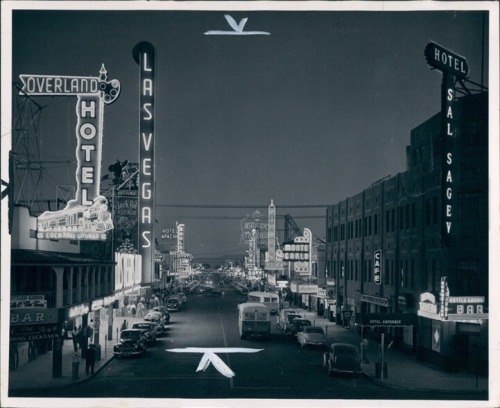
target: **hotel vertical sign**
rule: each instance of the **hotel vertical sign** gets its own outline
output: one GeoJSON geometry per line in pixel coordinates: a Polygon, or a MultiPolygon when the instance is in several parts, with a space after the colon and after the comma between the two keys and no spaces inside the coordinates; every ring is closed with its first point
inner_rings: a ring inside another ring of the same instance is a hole
{"type": "Polygon", "coordinates": [[[155,95],[156,91],[155,64],[155,50],[152,44],[145,42],[140,42],[133,48],[133,56],[140,69],[140,89],[139,144],[139,252],[142,257],[143,282],[147,283],[152,282],[154,270],[154,247],[155,243],[154,234],[155,212],[155,168],[154,157],[155,127],[155,95]]]}
{"type": "Polygon", "coordinates": [[[429,42],[425,49],[425,56],[428,64],[432,67],[441,71],[443,75],[441,89],[441,112],[442,116],[441,139],[442,174],[441,179],[442,192],[441,233],[444,245],[449,245],[453,231],[455,199],[454,194],[454,181],[457,176],[455,173],[455,163],[458,157],[454,156],[456,136],[454,103],[455,97],[455,81],[467,78],[468,72],[468,65],[466,59],[433,42],[429,42]]]}
{"type": "Polygon", "coordinates": [[[77,96],[76,112],[77,116],[76,134],[77,142],[76,157],[77,161],[76,180],[77,187],[75,197],[69,201],[64,209],[57,211],[47,211],[38,216],[37,239],[99,240],[106,240],[108,231],[114,228],[106,197],[100,195],[101,168],[102,154],[104,105],[113,103],[118,97],[120,92],[120,83],[116,79],[108,81],[107,72],[103,63],[97,77],[90,77],[51,75],[20,75],[23,86],[19,94],[33,96],[77,96]]]}

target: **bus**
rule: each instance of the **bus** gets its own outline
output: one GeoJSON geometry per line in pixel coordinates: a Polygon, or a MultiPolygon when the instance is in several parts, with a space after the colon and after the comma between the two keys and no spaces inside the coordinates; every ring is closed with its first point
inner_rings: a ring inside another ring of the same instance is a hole
{"type": "Polygon", "coordinates": [[[269,309],[271,314],[277,314],[279,311],[279,297],[276,293],[255,291],[253,292],[249,292],[247,296],[247,302],[255,302],[265,304],[269,309]]]}
{"type": "Polygon", "coordinates": [[[270,313],[268,307],[261,303],[251,302],[238,304],[238,321],[240,338],[244,339],[248,337],[262,337],[269,338],[271,330],[270,313]]]}

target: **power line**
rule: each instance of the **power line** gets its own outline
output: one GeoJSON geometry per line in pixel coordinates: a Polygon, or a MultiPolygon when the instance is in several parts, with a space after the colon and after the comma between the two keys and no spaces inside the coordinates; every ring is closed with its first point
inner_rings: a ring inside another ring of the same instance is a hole
{"type": "MultiPolygon", "coordinates": [[[[234,209],[243,208],[268,208],[268,205],[222,205],[216,204],[212,205],[208,204],[158,204],[157,202],[156,207],[179,208],[216,208],[225,209],[236,208],[234,209]]],[[[331,206],[331,204],[327,204],[297,205],[287,205],[281,204],[277,207],[282,208],[326,208],[331,206]]]]}
{"type": "MultiPolygon", "coordinates": [[[[240,216],[212,216],[192,215],[182,216],[184,215],[172,216],[162,216],[156,215],[156,219],[198,219],[221,220],[240,220],[243,218],[240,216]]],[[[294,216],[293,219],[325,219],[327,215],[302,215],[300,216],[294,216]]],[[[283,215],[276,215],[276,217],[282,219],[286,217],[283,215]]]]}

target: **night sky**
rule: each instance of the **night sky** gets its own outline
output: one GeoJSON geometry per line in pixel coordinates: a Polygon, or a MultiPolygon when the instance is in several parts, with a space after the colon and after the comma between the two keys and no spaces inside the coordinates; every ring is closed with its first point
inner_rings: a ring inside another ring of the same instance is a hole
{"type": "MultiPolygon", "coordinates": [[[[483,15],[480,11],[413,11],[391,12],[321,11],[220,11],[73,11],[13,11],[13,82],[19,81],[19,74],[98,76],[101,63],[105,64],[109,79],[119,79],[122,91],[116,102],[104,108],[103,175],[116,159],[138,162],[139,69],[132,57],[132,49],[139,41],[149,41],[155,46],[157,55],[156,144],[156,168],[157,238],[163,228],[173,228],[176,221],[186,224],[186,251],[202,257],[243,253],[247,248],[240,246],[240,221],[253,208],[170,208],[169,204],[193,204],[207,206],[268,206],[272,198],[280,215],[291,213],[301,228],[308,227],[315,236],[325,239],[325,220],[303,216],[325,216],[325,209],[279,207],[287,205],[321,205],[332,204],[358,193],[383,177],[405,171],[406,163],[405,148],[410,142],[410,131],[439,111],[441,75],[426,64],[423,50],[430,39],[467,58],[472,82],[481,82],[483,15]],[[210,30],[231,30],[223,14],[229,14],[238,22],[247,16],[245,31],[266,31],[271,35],[221,36],[203,35],[210,30]]],[[[42,160],[75,160],[76,97],[35,97],[45,107],[42,114],[42,160]]],[[[49,165],[44,179],[42,197],[55,198],[56,185],[75,185],[75,166],[49,165]]],[[[488,64],[488,41],[485,37],[484,65],[488,64]]],[[[483,70],[483,82],[488,86],[488,69],[483,70]]],[[[283,229],[283,221],[278,219],[277,229],[283,229]]]]}

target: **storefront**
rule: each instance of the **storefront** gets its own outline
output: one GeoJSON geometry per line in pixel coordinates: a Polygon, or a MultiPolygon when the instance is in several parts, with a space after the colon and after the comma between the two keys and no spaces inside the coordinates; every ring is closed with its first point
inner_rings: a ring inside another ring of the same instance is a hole
{"type": "Polygon", "coordinates": [[[450,371],[468,370],[483,374],[487,372],[488,362],[488,315],[485,311],[487,307],[484,296],[450,296],[445,282],[439,295],[428,292],[421,293],[418,312],[418,322],[419,340],[417,346],[417,357],[439,367],[443,370],[450,371]]]}

